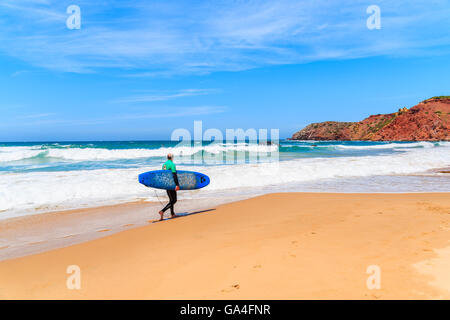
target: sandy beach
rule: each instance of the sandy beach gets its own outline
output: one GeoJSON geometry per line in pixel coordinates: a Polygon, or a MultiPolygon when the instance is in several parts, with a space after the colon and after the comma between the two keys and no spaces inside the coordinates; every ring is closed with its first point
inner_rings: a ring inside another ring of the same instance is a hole
{"type": "Polygon", "coordinates": [[[219,206],[197,214],[134,228],[98,239],[42,253],[0,262],[0,299],[31,299],[399,299],[435,299],[450,298],[450,278],[447,273],[450,263],[449,237],[450,223],[450,193],[378,194],[283,193],[271,194],[219,206]],[[78,265],[81,272],[81,290],[70,290],[65,286],[69,276],[66,272],[69,265],[78,265]],[[367,268],[374,265],[380,267],[380,289],[368,289],[366,283],[369,276],[367,268]]]}

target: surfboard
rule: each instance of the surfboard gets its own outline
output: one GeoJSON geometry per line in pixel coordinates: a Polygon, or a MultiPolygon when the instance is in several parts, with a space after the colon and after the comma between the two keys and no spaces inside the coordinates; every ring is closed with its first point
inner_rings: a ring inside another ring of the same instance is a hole
{"type": "MultiPolygon", "coordinates": [[[[173,177],[171,170],[156,170],[143,173],[139,175],[139,183],[149,187],[160,189],[170,190],[174,190],[176,186],[173,177]]],[[[198,189],[202,188],[206,186],[210,183],[210,178],[206,175],[198,172],[188,171],[184,171],[180,170],[182,171],[177,171],[177,174],[180,187],[180,190],[191,190],[198,189]]]]}

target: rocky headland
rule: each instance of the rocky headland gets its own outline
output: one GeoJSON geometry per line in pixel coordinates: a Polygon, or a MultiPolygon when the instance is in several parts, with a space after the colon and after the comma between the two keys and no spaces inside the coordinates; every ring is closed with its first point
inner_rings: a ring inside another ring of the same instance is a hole
{"type": "Polygon", "coordinates": [[[301,130],[293,134],[291,140],[356,140],[379,141],[450,141],[450,96],[440,96],[431,98],[421,102],[415,106],[409,109],[405,107],[393,113],[372,115],[362,121],[356,122],[343,122],[329,121],[317,123],[312,123],[301,130]]]}

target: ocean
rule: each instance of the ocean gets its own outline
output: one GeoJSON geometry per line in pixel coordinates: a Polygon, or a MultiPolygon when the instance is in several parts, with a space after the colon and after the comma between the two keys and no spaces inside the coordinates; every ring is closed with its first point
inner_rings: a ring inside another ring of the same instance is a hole
{"type": "Polygon", "coordinates": [[[450,174],[438,173],[439,169],[450,167],[450,142],[397,142],[295,141],[283,140],[276,144],[261,145],[245,142],[230,144],[204,142],[191,146],[180,146],[175,142],[163,141],[75,142],[0,143],[0,219],[46,212],[115,204],[141,200],[148,201],[165,201],[165,191],[146,188],[138,182],[138,174],[147,171],[160,169],[168,152],[174,153],[177,169],[203,172],[211,177],[211,184],[204,189],[179,192],[179,199],[214,199],[225,197],[249,196],[273,192],[450,192],[450,174]]]}

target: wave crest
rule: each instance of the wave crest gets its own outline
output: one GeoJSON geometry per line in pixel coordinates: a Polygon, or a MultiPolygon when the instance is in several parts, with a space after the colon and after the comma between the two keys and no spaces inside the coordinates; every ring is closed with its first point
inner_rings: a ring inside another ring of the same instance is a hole
{"type": "Polygon", "coordinates": [[[118,149],[66,147],[67,148],[41,147],[0,147],[0,162],[10,162],[31,159],[36,157],[47,158],[54,158],[72,161],[92,161],[113,160],[128,159],[151,158],[165,157],[169,152],[177,156],[190,156],[200,152],[205,152],[213,154],[218,154],[232,151],[261,153],[266,152],[273,152],[278,150],[278,145],[265,145],[242,143],[237,144],[213,144],[201,146],[187,146],[163,147],[156,149],[118,149]]]}

